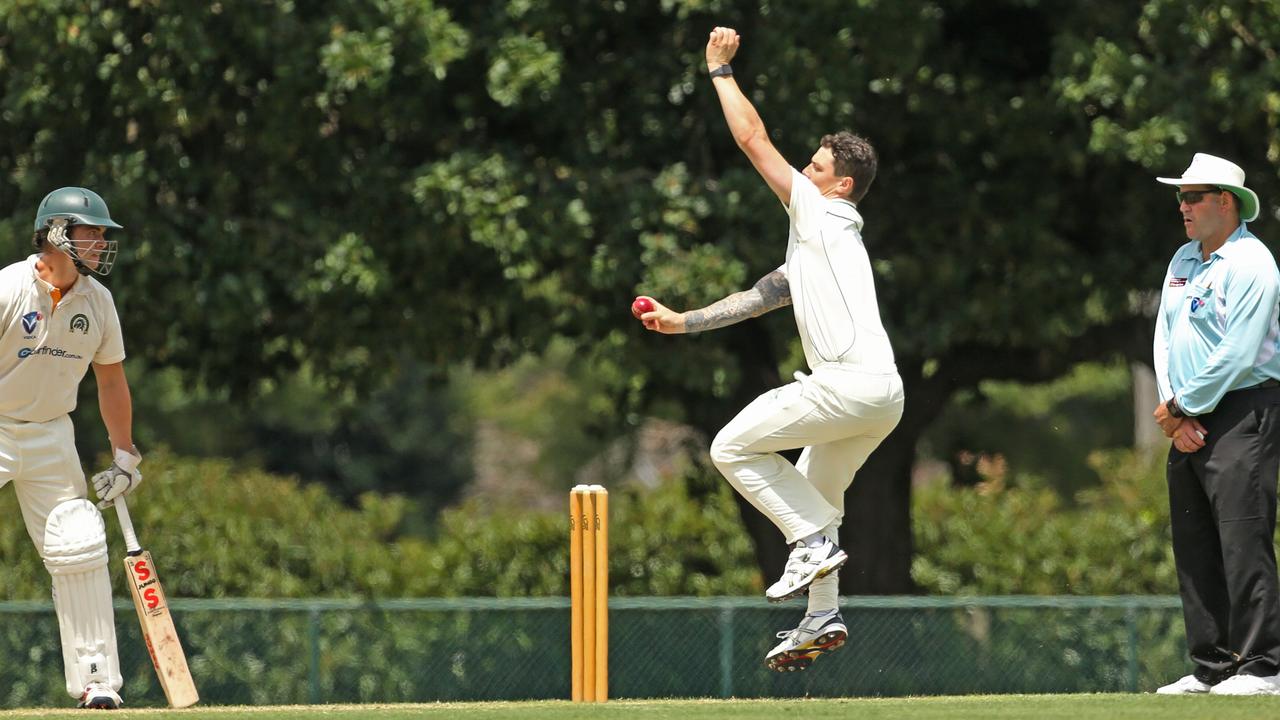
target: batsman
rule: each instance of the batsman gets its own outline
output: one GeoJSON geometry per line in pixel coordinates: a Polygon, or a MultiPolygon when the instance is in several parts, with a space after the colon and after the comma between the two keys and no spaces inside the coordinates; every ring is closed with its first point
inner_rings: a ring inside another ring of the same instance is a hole
{"type": "Polygon", "coordinates": [[[739,35],[732,28],[716,27],[706,46],[706,66],[733,138],[783,206],[790,220],[784,263],[747,289],[698,310],[675,312],[659,303],[639,317],[647,329],[663,333],[699,332],[727,326],[791,304],[809,373],[796,372],[795,381],[757,397],[720,431],[711,446],[711,458],[733,487],[776,525],[792,548],[782,576],[765,593],[769,601],[780,602],[808,592],[808,609],[797,627],[776,633],[780,641],[766,654],[765,663],[776,671],[806,670],[820,654],[840,647],[849,635],[839,613],[837,573],[848,557],[839,544],[838,532],[844,512],[844,493],[867,458],[899,423],[905,398],[892,349],[880,317],[869,258],[862,240],[863,217],[858,206],[874,180],[878,160],[868,141],[847,131],[824,136],[802,172],[791,167],[771,142],[761,118],[737,84],[730,64],[740,45],[739,35]],[[778,451],[804,448],[794,466],[778,451]]]}
{"type": "Polygon", "coordinates": [[[111,219],[105,200],[91,190],[66,186],[48,194],[39,205],[35,219],[34,254],[0,271],[0,486],[13,485],[29,535],[52,578],[52,593],[60,631],[67,691],[83,708],[114,709],[121,705],[122,678],[117,654],[104,520],[100,510],[140,485],[140,456],[132,440],[132,401],[123,365],[125,353],[119,319],[110,291],[92,275],[107,276],[114,265],[118,243],[106,234],[123,228],[111,219]],[[114,464],[91,478],[100,503],[90,503],[69,414],[76,405],[77,387],[91,365],[95,374],[101,414],[112,444],[114,464]]]}

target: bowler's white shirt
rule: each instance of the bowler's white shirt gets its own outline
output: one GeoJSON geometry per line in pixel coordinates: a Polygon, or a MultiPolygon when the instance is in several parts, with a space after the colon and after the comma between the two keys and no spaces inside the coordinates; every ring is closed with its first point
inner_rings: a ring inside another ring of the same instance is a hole
{"type": "Polygon", "coordinates": [[[28,422],[44,422],[68,413],[75,408],[78,386],[91,363],[110,364],[124,361],[125,354],[119,321],[111,292],[93,277],[81,276],[54,309],[51,285],[38,277],[36,269],[37,254],[0,269],[0,416],[28,422]]]}
{"type": "Polygon", "coordinates": [[[795,316],[807,363],[812,370],[825,363],[842,363],[862,366],[871,371],[896,371],[893,351],[880,317],[870,262],[860,234],[863,221],[854,204],[846,200],[824,198],[813,183],[801,173],[793,169],[791,197],[787,210],[791,223],[785,264],[778,269],[787,276],[795,316]]]}

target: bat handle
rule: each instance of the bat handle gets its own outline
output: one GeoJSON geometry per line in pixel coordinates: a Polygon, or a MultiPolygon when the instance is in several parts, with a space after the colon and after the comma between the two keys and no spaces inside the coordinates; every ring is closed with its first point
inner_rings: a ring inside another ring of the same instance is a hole
{"type": "Polygon", "coordinates": [[[114,502],[114,504],[125,541],[127,554],[132,555],[138,555],[141,551],[141,547],[136,535],[128,508],[123,497],[119,497],[114,502]]]}

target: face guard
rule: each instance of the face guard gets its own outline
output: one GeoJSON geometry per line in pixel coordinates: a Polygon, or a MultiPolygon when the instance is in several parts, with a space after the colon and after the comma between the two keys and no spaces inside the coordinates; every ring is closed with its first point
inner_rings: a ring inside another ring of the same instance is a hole
{"type": "Polygon", "coordinates": [[[47,240],[55,248],[68,256],[72,261],[81,275],[88,275],[91,271],[102,276],[108,275],[114,266],[118,245],[117,240],[105,238],[72,240],[68,235],[68,231],[73,227],[67,218],[55,218],[49,221],[50,225],[47,240]]]}

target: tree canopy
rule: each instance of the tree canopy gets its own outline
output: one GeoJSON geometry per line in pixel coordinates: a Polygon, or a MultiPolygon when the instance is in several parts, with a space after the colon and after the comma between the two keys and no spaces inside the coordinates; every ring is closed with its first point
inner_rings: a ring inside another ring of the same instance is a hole
{"type": "MultiPolygon", "coordinates": [[[[337,392],[369,392],[410,362],[441,372],[454,363],[499,367],[558,338],[575,344],[582,366],[611,379],[619,415],[659,412],[710,430],[802,362],[786,312],[694,338],[647,335],[627,314],[631,296],[642,291],[676,307],[698,307],[750,284],[783,261],[785,217],[725,131],[700,58],[711,26],[734,25],[745,37],[734,74],[758,108],[783,154],[800,166],[824,133],[848,127],[871,138],[881,155],[880,175],[862,205],[883,313],[907,384],[908,414],[850,491],[847,546],[882,548],[851,564],[846,591],[897,592],[910,588],[909,479],[915,441],[953,393],[987,378],[1044,379],[1083,359],[1149,353],[1148,298],[1181,235],[1172,198],[1152,177],[1181,170],[1196,150],[1226,155],[1243,165],[1265,205],[1258,233],[1266,240],[1278,187],[1278,2],[1119,3],[1091,0],[818,1],[792,7],[761,1],[698,0],[555,2],[551,0],[180,3],[0,2],[0,201],[8,233],[25,244],[38,199],[61,184],[100,190],[126,230],[118,276],[111,277],[132,355],[242,397],[303,370],[337,392]]],[[[764,549],[769,530],[749,519],[765,565],[782,561],[764,549]]]]}

